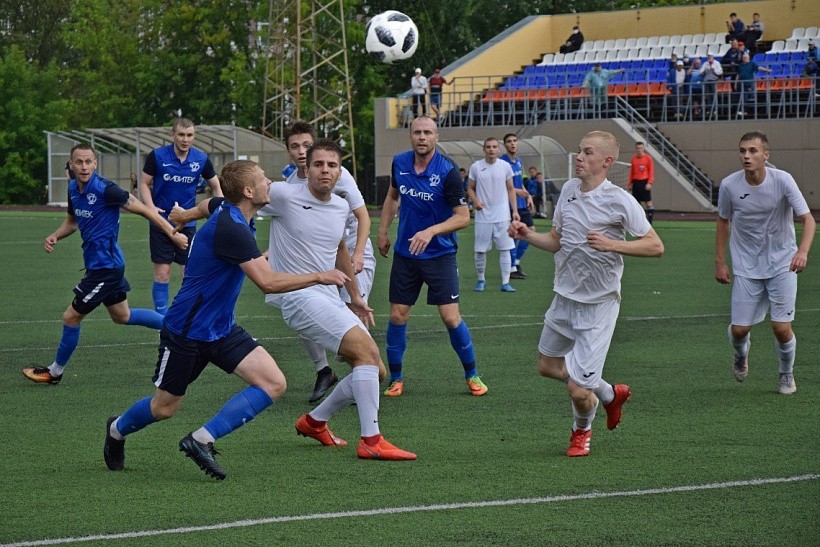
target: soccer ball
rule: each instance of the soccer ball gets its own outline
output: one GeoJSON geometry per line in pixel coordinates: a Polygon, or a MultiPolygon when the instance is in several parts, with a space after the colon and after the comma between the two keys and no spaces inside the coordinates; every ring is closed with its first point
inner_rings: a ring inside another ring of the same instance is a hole
{"type": "Polygon", "coordinates": [[[365,47],[372,57],[382,62],[391,63],[411,58],[418,46],[418,30],[414,22],[406,15],[400,12],[391,10],[376,15],[367,23],[365,47]]]}

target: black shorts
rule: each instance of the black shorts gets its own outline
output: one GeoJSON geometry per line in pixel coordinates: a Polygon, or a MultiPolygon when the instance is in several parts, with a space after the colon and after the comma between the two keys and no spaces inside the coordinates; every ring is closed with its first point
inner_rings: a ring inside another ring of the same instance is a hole
{"type": "Polygon", "coordinates": [[[529,208],[518,208],[518,212],[521,222],[525,223],[526,226],[530,227],[534,226],[534,224],[531,213],[529,208]]]}
{"type": "MultiPolygon", "coordinates": [[[[188,256],[188,249],[184,250],[177,247],[169,237],[159,228],[151,224],[149,228],[149,240],[151,259],[152,263],[157,264],[170,264],[174,262],[181,265],[187,264],[188,256]]],[[[188,237],[189,248],[192,239],[196,231],[196,227],[186,227],[179,231],[188,237]]]]}
{"type": "Polygon", "coordinates": [[[648,182],[648,179],[644,180],[636,180],[632,181],[632,194],[635,199],[640,202],[645,202],[652,201],[651,190],[647,190],[646,186],[648,182]]]}
{"type": "Polygon", "coordinates": [[[452,253],[429,259],[420,259],[408,258],[394,253],[390,278],[389,299],[390,303],[411,306],[415,304],[423,283],[428,285],[427,305],[445,305],[459,302],[459,284],[456,254],[452,253]]]}
{"type": "Polygon", "coordinates": [[[73,290],[76,296],[72,302],[72,306],[80,315],[86,315],[102,304],[108,307],[126,300],[130,286],[124,275],[124,268],[111,269],[87,270],[85,276],[73,290]]]}
{"type": "Polygon", "coordinates": [[[197,341],[174,333],[163,327],[160,334],[159,354],[153,381],[158,388],[177,396],[184,396],[188,386],[196,380],[210,361],[228,374],[232,373],[242,360],[260,344],[241,327],[235,324],[229,334],[223,338],[210,342],[197,341]]]}

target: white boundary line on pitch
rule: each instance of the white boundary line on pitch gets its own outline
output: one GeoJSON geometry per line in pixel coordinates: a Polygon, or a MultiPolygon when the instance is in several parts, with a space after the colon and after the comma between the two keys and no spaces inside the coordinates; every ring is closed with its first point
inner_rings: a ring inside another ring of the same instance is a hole
{"type": "Polygon", "coordinates": [[[271,524],[305,521],[363,517],[437,511],[552,503],[613,498],[712,490],[742,487],[799,482],[820,479],[820,474],[806,474],[787,477],[747,480],[635,490],[608,492],[593,492],[582,494],[527,498],[413,506],[288,516],[243,520],[210,525],[184,527],[160,530],[147,530],[131,532],[27,541],[9,544],[0,544],[0,547],[26,547],[100,541],[151,537],[163,535],[182,534],[241,528],[271,524]]]}

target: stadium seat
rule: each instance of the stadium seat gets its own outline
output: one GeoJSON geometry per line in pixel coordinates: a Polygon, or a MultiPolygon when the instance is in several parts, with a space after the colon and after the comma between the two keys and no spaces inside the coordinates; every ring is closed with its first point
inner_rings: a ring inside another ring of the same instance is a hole
{"type": "Polygon", "coordinates": [[[556,64],[562,64],[564,63],[564,59],[566,54],[560,53],[556,53],[558,54],[554,54],[553,60],[552,62],[556,64]]]}
{"type": "Polygon", "coordinates": [[[626,39],[620,38],[621,39],[616,39],[613,48],[617,50],[622,49],[627,46],[626,45],[626,39]]]}
{"type": "Polygon", "coordinates": [[[752,61],[758,64],[765,62],[765,59],[766,55],[762,53],[757,53],[753,56],[752,61]]]}
{"type": "Polygon", "coordinates": [[[798,43],[797,39],[792,38],[785,41],[785,44],[784,51],[789,52],[798,50],[797,49],[798,43]]]}
{"type": "Polygon", "coordinates": [[[807,27],[805,33],[805,38],[817,38],[820,34],[820,29],[817,28],[819,27],[807,27]]]}
{"type": "Polygon", "coordinates": [[[698,45],[704,42],[704,34],[696,34],[692,35],[692,44],[698,45]]]}
{"type": "Polygon", "coordinates": [[[666,46],[670,44],[670,36],[668,35],[662,35],[664,36],[659,36],[658,39],[657,45],[662,46],[666,46]]]}
{"type": "Polygon", "coordinates": [[[615,39],[607,39],[604,44],[603,48],[600,49],[606,50],[610,50],[614,48],[615,46],[615,39]]]}
{"type": "Polygon", "coordinates": [[[703,43],[710,44],[715,43],[717,40],[717,34],[715,33],[706,33],[703,39],[703,43]]]}
{"type": "Polygon", "coordinates": [[[675,50],[674,46],[672,46],[666,45],[668,46],[662,46],[661,57],[665,59],[669,59],[675,50]]]}
{"type": "Polygon", "coordinates": [[[669,45],[674,47],[680,45],[683,37],[680,35],[672,35],[671,37],[670,35],[669,45]]]}
{"type": "Polygon", "coordinates": [[[543,57],[541,62],[540,65],[546,65],[552,63],[554,59],[555,55],[556,54],[550,53],[546,53],[543,57]]]}
{"type": "Polygon", "coordinates": [[[684,46],[689,45],[693,43],[693,35],[687,34],[685,34],[680,37],[679,45],[684,46]]]}
{"type": "Polygon", "coordinates": [[[706,57],[709,51],[709,45],[702,43],[697,46],[695,54],[692,56],[701,57],[706,57]]]}
{"type": "Polygon", "coordinates": [[[654,47],[658,45],[659,37],[660,36],[651,36],[647,38],[647,44],[645,44],[649,47],[654,47]]]}
{"type": "Polygon", "coordinates": [[[605,45],[605,40],[595,40],[593,50],[596,51],[604,49],[605,45]]]}
{"type": "Polygon", "coordinates": [[[719,47],[717,52],[716,53],[716,57],[721,57],[726,54],[731,47],[731,44],[722,43],[724,44],[719,44],[719,47]]]}
{"type": "Polygon", "coordinates": [[[623,47],[623,48],[630,49],[635,48],[637,45],[637,39],[635,38],[628,38],[625,43],[623,47]]]}
{"type": "Polygon", "coordinates": [[[619,83],[615,84],[610,84],[608,88],[608,94],[616,96],[624,96],[626,93],[626,84],[619,83]]]}
{"type": "Polygon", "coordinates": [[[771,47],[768,53],[776,53],[783,52],[785,49],[785,41],[781,40],[777,40],[773,42],[771,47]]]}
{"type": "Polygon", "coordinates": [[[536,71],[536,66],[534,65],[531,65],[524,67],[523,73],[526,75],[534,74],[536,71]]]}
{"type": "Polygon", "coordinates": [[[798,40],[796,47],[794,51],[803,52],[807,51],[808,47],[809,38],[803,38],[798,40]]]}
{"type": "Polygon", "coordinates": [[[589,51],[594,49],[594,41],[584,41],[581,46],[580,51],[589,51]]]}
{"type": "Polygon", "coordinates": [[[647,46],[647,37],[638,37],[635,46],[632,47],[638,48],[642,48],[647,46]]]}
{"type": "Polygon", "coordinates": [[[616,60],[623,61],[628,59],[630,50],[628,49],[621,49],[617,51],[617,53],[616,60]]]}
{"type": "Polygon", "coordinates": [[[606,51],[606,60],[610,61],[615,60],[617,59],[618,51],[620,50],[613,49],[606,51]]]}
{"type": "Polygon", "coordinates": [[[563,63],[567,64],[571,64],[576,62],[576,60],[579,55],[585,55],[591,52],[584,52],[578,51],[576,52],[572,52],[565,54],[563,63]]]}
{"type": "Polygon", "coordinates": [[[799,39],[804,38],[806,29],[802,27],[797,27],[793,29],[790,39],[798,40],[799,39]]]}
{"type": "Polygon", "coordinates": [[[602,62],[606,60],[608,52],[613,50],[601,50],[597,51],[595,56],[593,60],[591,61],[598,62],[602,62]]]}

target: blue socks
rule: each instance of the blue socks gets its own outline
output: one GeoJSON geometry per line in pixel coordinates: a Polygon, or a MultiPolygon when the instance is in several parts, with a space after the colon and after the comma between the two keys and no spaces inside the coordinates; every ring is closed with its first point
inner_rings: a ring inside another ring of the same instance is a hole
{"type": "Polygon", "coordinates": [[[119,418],[116,425],[116,429],[121,435],[125,436],[140,430],[158,420],[151,414],[150,404],[153,397],[149,396],[138,401],[123,414],[119,418]]]}
{"type": "Polygon", "coordinates": [[[522,240],[517,240],[516,243],[515,253],[514,259],[512,265],[514,267],[517,265],[516,262],[520,262],[529,246],[529,242],[522,240]]]}
{"type": "Polygon", "coordinates": [[[61,339],[56,353],[55,362],[61,366],[65,366],[76,348],[77,347],[80,334],[81,327],[80,325],[73,327],[64,325],[61,339]]]}
{"type": "Polygon", "coordinates": [[[130,315],[127,325],[138,325],[147,327],[158,330],[162,329],[163,320],[163,316],[155,311],[147,309],[137,308],[132,308],[130,311],[130,315]]]}
{"type": "Polygon", "coordinates": [[[463,320],[456,329],[448,330],[452,347],[458,355],[464,369],[466,379],[477,375],[477,369],[475,361],[475,355],[470,333],[466,324],[463,320]]]}
{"type": "Polygon", "coordinates": [[[386,352],[390,374],[390,381],[398,381],[403,379],[402,370],[403,356],[407,346],[406,332],[407,328],[407,324],[399,325],[389,322],[387,327],[386,338],[386,352]]]}
{"type": "Polygon", "coordinates": [[[160,283],[154,280],[152,290],[152,294],[155,307],[155,311],[161,315],[165,315],[168,309],[169,293],[169,283],[160,283]]]}
{"type": "Polygon", "coordinates": [[[226,435],[250,421],[274,402],[270,396],[258,386],[249,386],[231,398],[215,416],[203,426],[212,436],[216,440],[226,435]]]}

